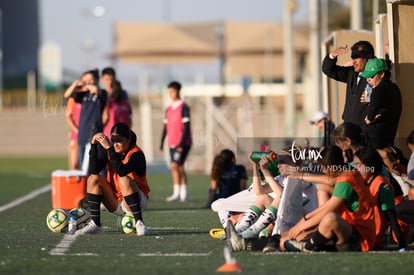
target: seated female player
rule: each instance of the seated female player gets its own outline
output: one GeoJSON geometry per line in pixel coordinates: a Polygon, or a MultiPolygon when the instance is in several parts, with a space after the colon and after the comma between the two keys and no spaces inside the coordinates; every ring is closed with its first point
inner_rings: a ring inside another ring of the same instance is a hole
{"type": "Polygon", "coordinates": [[[136,144],[136,135],[125,123],[116,123],[111,130],[111,137],[109,138],[102,133],[98,133],[93,136],[91,143],[89,171],[90,175],[87,180],[87,199],[91,216],[91,220],[88,225],[76,232],[76,234],[98,234],[102,232],[100,213],[100,204],[103,203],[107,210],[117,215],[121,215],[125,212],[132,213],[136,222],[136,232],[138,236],[146,235],[148,231],[143,221],[142,210],[146,208],[149,191],[150,191],[146,177],[146,162],[144,153],[136,144]],[[99,173],[107,164],[107,178],[103,177],[99,173]]]}

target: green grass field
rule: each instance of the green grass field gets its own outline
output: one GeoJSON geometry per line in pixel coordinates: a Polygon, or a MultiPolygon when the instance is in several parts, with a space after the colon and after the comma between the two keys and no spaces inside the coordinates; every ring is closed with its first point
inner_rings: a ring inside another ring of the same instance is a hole
{"type": "MultiPolygon", "coordinates": [[[[172,274],[215,274],[217,268],[224,263],[223,250],[226,242],[210,238],[208,233],[209,229],[220,225],[217,216],[210,209],[202,209],[207,197],[208,175],[189,175],[190,202],[186,203],[175,202],[167,203],[164,198],[170,195],[172,188],[169,174],[149,174],[148,178],[152,189],[148,209],[144,214],[145,221],[150,230],[150,235],[143,237],[118,233],[116,225],[116,217],[103,211],[102,219],[105,229],[102,235],[79,236],[63,253],[54,253],[57,247],[64,247],[64,234],[50,232],[45,222],[47,213],[51,210],[51,195],[49,191],[14,207],[0,211],[0,274],[172,274]]],[[[260,252],[240,252],[232,254],[244,269],[244,274],[412,274],[414,270],[414,255],[411,251],[404,253],[391,252],[373,253],[322,253],[316,254],[282,253],[264,254],[260,252]]],[[[64,169],[67,165],[65,159],[36,158],[30,159],[0,158],[0,177],[1,181],[0,208],[16,199],[50,183],[50,175],[53,170],[64,169]]]]}

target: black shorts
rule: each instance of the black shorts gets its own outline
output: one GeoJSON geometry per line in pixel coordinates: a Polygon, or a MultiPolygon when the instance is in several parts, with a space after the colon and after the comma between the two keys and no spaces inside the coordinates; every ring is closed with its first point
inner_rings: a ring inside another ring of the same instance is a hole
{"type": "Polygon", "coordinates": [[[171,162],[176,162],[174,163],[182,164],[185,162],[191,147],[192,146],[185,146],[183,147],[181,152],[176,151],[177,147],[170,147],[170,156],[171,162]]]}

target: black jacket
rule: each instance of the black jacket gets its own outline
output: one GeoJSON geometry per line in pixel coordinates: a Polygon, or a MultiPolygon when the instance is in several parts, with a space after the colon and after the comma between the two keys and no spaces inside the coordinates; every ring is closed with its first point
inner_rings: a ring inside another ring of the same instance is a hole
{"type": "Polygon", "coordinates": [[[342,118],[344,122],[351,122],[359,125],[363,130],[364,124],[364,120],[366,113],[366,105],[360,103],[360,98],[365,89],[366,83],[366,79],[362,78],[361,77],[357,85],[357,80],[359,73],[354,71],[354,69],[352,66],[346,67],[337,65],[337,58],[331,59],[328,54],[324,59],[322,65],[322,72],[329,77],[341,82],[347,83],[346,90],[346,98],[342,118]]]}
{"type": "Polygon", "coordinates": [[[370,144],[376,148],[383,148],[393,144],[397,131],[400,117],[402,110],[402,100],[400,91],[398,86],[389,79],[386,79],[381,81],[378,86],[374,88],[371,97],[371,101],[367,107],[367,113],[368,119],[372,121],[377,114],[381,114],[381,117],[371,124],[365,126],[364,131],[370,144]]]}

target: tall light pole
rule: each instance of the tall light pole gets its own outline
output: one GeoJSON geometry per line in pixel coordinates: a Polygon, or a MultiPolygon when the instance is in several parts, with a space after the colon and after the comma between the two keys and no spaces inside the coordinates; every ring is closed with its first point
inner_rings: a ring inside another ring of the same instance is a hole
{"type": "Polygon", "coordinates": [[[305,94],[305,104],[312,112],[323,109],[323,97],[321,83],[322,76],[321,69],[321,15],[321,0],[310,0],[309,5],[310,3],[310,53],[309,53],[311,68],[311,85],[309,90],[305,94]]]}
{"type": "Polygon", "coordinates": [[[355,0],[351,0],[351,9],[350,7],[351,15],[351,29],[354,30],[360,30],[364,28],[363,16],[364,12],[364,2],[366,1],[355,0]]]}
{"type": "Polygon", "coordinates": [[[87,8],[82,9],[81,13],[88,21],[89,19],[92,21],[87,23],[89,26],[87,30],[88,32],[88,37],[83,40],[83,47],[84,49],[86,62],[85,63],[86,70],[88,70],[92,68],[94,61],[94,56],[96,49],[96,44],[95,34],[92,32],[96,29],[90,26],[90,25],[94,23],[93,19],[94,20],[101,17],[105,15],[106,11],[104,7],[102,6],[97,6],[91,9],[87,8]]]}
{"type": "Polygon", "coordinates": [[[3,23],[2,16],[2,11],[0,8],[0,111],[4,110],[3,109],[3,26],[2,21],[3,23]]]}
{"type": "Polygon", "coordinates": [[[296,10],[297,4],[295,0],[285,0],[284,11],[284,47],[283,51],[284,55],[284,79],[286,92],[285,93],[285,104],[284,108],[285,126],[285,137],[292,137],[295,133],[296,127],[294,119],[295,119],[295,111],[296,107],[295,98],[295,91],[294,87],[295,81],[295,71],[294,64],[295,56],[293,38],[293,26],[292,13],[296,10]]]}

